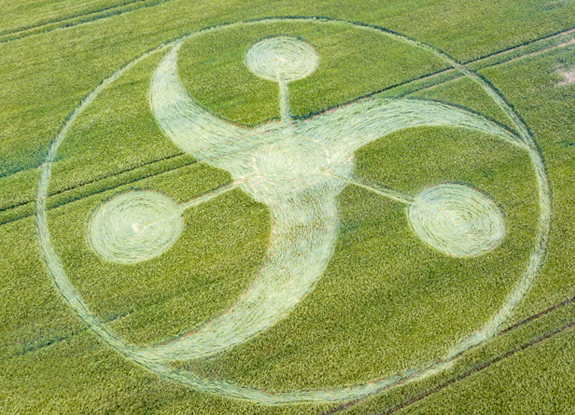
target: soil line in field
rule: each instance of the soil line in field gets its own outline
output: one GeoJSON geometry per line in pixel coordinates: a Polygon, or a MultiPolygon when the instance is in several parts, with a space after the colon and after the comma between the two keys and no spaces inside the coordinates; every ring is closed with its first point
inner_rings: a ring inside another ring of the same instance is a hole
{"type": "MultiPolygon", "coordinates": [[[[489,360],[479,364],[463,373],[452,378],[438,385],[408,399],[382,412],[373,413],[375,415],[386,415],[395,413],[440,391],[466,378],[487,368],[492,365],[508,358],[519,352],[537,344],[558,334],[575,327],[575,321],[572,321],[562,326],[552,330],[514,348],[489,360]]],[[[571,303],[575,302],[575,297],[571,297],[527,318],[516,323],[500,331],[496,336],[501,336],[557,310],[571,303]]],[[[364,401],[370,397],[365,397],[354,401],[348,402],[329,411],[321,415],[328,415],[335,414],[348,409],[364,401]]]]}

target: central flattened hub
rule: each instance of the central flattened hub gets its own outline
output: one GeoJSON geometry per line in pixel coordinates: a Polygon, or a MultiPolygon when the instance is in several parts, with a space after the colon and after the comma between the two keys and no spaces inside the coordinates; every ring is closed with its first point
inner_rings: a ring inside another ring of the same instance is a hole
{"type": "Polygon", "coordinates": [[[255,166],[259,175],[264,181],[278,186],[295,188],[316,183],[325,175],[325,171],[329,165],[329,155],[326,149],[320,144],[306,137],[294,133],[289,137],[265,146],[258,151],[255,156],[255,166]]]}

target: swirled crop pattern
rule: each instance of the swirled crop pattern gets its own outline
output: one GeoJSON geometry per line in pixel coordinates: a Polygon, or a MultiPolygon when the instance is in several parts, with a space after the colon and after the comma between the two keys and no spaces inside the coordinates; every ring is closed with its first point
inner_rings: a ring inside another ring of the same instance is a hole
{"type": "Polygon", "coordinates": [[[133,264],[159,256],[173,245],[180,235],[183,228],[183,220],[181,214],[181,208],[169,197],[156,191],[145,190],[127,192],[117,196],[100,205],[93,214],[89,223],[87,235],[90,247],[106,260],[127,264],[133,264]]]}
{"type": "Polygon", "coordinates": [[[494,249],[502,240],[505,234],[505,219],[503,213],[496,203],[482,193],[465,185],[451,184],[444,184],[426,189],[415,196],[413,203],[408,206],[408,219],[413,229],[422,241],[442,252],[457,257],[472,257],[480,255],[494,249]]]}

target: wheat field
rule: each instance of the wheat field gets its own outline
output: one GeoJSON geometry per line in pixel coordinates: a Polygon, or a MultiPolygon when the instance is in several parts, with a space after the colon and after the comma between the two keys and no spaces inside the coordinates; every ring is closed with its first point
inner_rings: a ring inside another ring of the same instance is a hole
{"type": "Polygon", "coordinates": [[[575,3],[571,1],[474,1],[301,2],[149,0],[36,1],[0,2],[0,74],[0,232],[3,249],[0,258],[0,409],[1,413],[330,414],[511,414],[572,413],[575,402],[575,255],[575,3]]]}

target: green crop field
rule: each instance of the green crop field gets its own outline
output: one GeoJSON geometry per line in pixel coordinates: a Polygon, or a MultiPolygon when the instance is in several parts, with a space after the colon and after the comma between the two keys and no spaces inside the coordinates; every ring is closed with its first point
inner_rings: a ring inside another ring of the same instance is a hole
{"type": "Polygon", "coordinates": [[[0,2],[0,241],[0,413],[5,414],[413,414],[575,414],[575,2],[571,0],[495,0],[301,1],[77,0],[0,2]]]}

